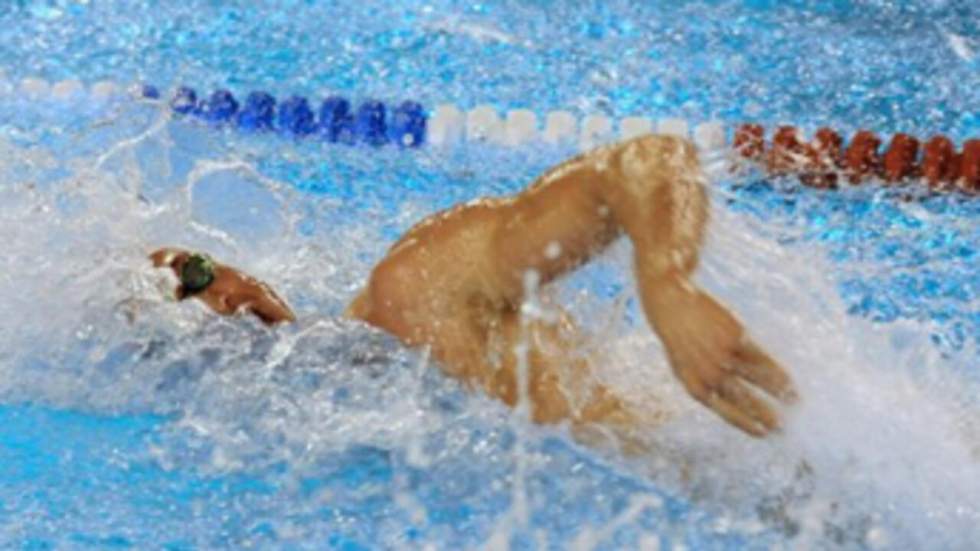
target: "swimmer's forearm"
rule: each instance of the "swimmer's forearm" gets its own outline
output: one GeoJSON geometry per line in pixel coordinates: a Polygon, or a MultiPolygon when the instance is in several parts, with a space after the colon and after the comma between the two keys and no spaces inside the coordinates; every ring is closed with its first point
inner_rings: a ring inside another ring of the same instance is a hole
{"type": "Polygon", "coordinates": [[[295,315],[289,307],[280,299],[274,295],[270,291],[269,295],[257,297],[253,300],[244,303],[250,311],[268,325],[274,325],[280,323],[295,322],[295,315]]]}
{"type": "Polygon", "coordinates": [[[645,189],[626,178],[614,183],[624,189],[613,196],[619,202],[612,205],[614,214],[631,239],[634,249],[634,268],[637,287],[647,319],[653,329],[663,338],[670,328],[678,328],[674,322],[678,309],[704,293],[690,280],[698,265],[703,238],[708,219],[708,200],[701,169],[690,145],[665,142],[657,161],[645,163],[649,172],[629,175],[635,178],[642,178],[647,184],[645,189]],[[646,189],[641,196],[632,190],[646,189]]]}
{"type": "Polygon", "coordinates": [[[669,327],[677,306],[692,296],[703,293],[690,278],[690,270],[683,266],[673,269],[658,269],[662,266],[657,264],[652,265],[637,258],[635,273],[637,289],[644,313],[652,329],[659,335],[663,336],[664,331],[669,327]]]}
{"type": "Polygon", "coordinates": [[[660,202],[652,209],[654,213],[645,225],[630,220],[628,233],[634,248],[634,272],[636,283],[648,321],[659,334],[662,324],[657,322],[691,295],[701,292],[690,278],[698,266],[703,233],[707,220],[707,208],[705,195],[696,192],[685,199],[689,213],[678,213],[679,205],[674,202],[674,194],[665,193],[660,196],[660,202]]]}

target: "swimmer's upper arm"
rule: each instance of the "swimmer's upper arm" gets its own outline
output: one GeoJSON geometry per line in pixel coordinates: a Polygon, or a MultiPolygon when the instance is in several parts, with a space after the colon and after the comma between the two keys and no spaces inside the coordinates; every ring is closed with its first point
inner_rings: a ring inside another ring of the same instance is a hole
{"type": "Polygon", "coordinates": [[[671,263],[681,252],[686,273],[694,269],[707,215],[707,202],[702,183],[702,174],[694,147],[687,141],[676,137],[648,135],[617,144],[600,148],[573,159],[547,172],[525,191],[510,199],[495,233],[493,245],[494,267],[511,295],[521,293],[523,274],[534,269],[545,283],[580,265],[625,230],[637,247],[662,256],[668,250],[671,263]]]}
{"type": "Polygon", "coordinates": [[[600,185],[598,176],[588,159],[580,157],[572,160],[543,175],[525,191],[515,196],[501,209],[491,244],[491,251],[494,261],[488,268],[496,272],[497,278],[511,302],[517,302],[522,294],[524,274],[531,269],[537,273],[540,283],[544,284],[577,267],[611,242],[619,233],[619,227],[609,214],[596,190],[600,185]]]}

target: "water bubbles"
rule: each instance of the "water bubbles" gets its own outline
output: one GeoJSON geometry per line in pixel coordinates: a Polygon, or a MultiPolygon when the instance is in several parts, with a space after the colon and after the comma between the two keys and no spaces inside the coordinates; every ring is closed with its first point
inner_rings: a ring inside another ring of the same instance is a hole
{"type": "MultiPolygon", "coordinates": [[[[753,181],[717,186],[715,245],[705,252],[705,280],[797,376],[806,394],[780,439],[748,443],[697,408],[680,389],[630,296],[628,247],[614,250],[557,290],[584,323],[599,328],[610,380],[670,412],[670,421],[655,431],[665,446],[655,459],[635,463],[576,448],[560,428],[530,428],[497,403],[472,393],[393,340],[338,316],[390,241],[426,213],[475,196],[513,191],[566,154],[554,147],[511,152],[466,147],[453,152],[335,149],[328,143],[354,136],[356,112],[332,103],[329,127],[312,128],[296,102],[277,112],[271,94],[246,98],[235,118],[241,126],[323,132],[327,139],[285,144],[261,133],[224,134],[171,119],[152,102],[122,108],[117,87],[108,81],[88,87],[100,118],[48,113],[16,96],[0,144],[0,229],[9,237],[0,258],[0,303],[17,315],[0,329],[0,421],[0,442],[25,442],[5,459],[0,511],[41,511],[53,518],[18,517],[28,538],[0,530],[0,541],[43,545],[201,548],[334,546],[461,549],[496,541],[558,548],[580,541],[603,548],[955,547],[975,542],[976,462],[962,428],[976,413],[976,400],[957,372],[971,373],[977,346],[975,205],[949,197],[924,198],[921,211],[895,197],[860,189],[828,194],[753,181]],[[173,279],[145,266],[146,249],[169,242],[200,248],[273,284],[302,315],[298,325],[272,333],[250,320],[218,320],[197,303],[172,301],[173,279]],[[510,519],[516,436],[524,438],[529,526],[501,536],[496,521],[510,519]],[[8,405],[26,400],[62,410],[40,412],[8,405]],[[793,471],[803,458],[813,467],[802,479],[793,471]],[[663,502],[633,514],[652,495],[663,502]]],[[[901,32],[924,8],[894,6],[858,19],[842,4],[799,12],[764,1],[747,12],[733,3],[647,4],[613,2],[597,11],[579,6],[481,6],[448,21],[453,4],[426,7],[296,4],[289,14],[221,6],[107,2],[87,4],[71,21],[64,15],[80,6],[12,8],[2,14],[11,93],[25,77],[44,79],[26,89],[70,96],[71,78],[125,82],[140,74],[165,88],[179,84],[312,95],[328,89],[352,97],[419,97],[426,106],[445,102],[547,111],[600,104],[612,115],[693,113],[817,123],[969,133],[978,94],[970,67],[949,52],[939,29],[957,26],[951,11],[925,10],[934,18],[923,32],[901,32]],[[328,17],[361,33],[321,33],[328,17]]],[[[384,135],[369,112],[358,129],[367,135],[416,146],[416,106],[388,110],[384,135]]],[[[202,99],[183,92],[180,109],[232,116],[228,95],[202,99]]]]}

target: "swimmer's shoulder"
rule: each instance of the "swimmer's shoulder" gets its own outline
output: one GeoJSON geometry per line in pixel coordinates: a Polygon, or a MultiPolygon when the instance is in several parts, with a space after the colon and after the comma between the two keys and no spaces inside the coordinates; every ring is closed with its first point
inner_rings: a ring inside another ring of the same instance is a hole
{"type": "Polygon", "coordinates": [[[410,249],[420,244],[431,243],[433,239],[437,239],[442,235],[452,234],[463,226],[471,227],[474,222],[483,222],[489,224],[497,223],[503,213],[502,209],[506,208],[513,200],[506,197],[481,197],[449,208],[430,215],[414,225],[388,249],[388,256],[410,249]]]}

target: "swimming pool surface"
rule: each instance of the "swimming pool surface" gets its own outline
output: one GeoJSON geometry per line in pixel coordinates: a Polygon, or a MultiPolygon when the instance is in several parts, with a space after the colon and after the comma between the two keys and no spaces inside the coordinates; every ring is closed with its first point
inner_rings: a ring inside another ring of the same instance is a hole
{"type": "Polygon", "coordinates": [[[955,194],[906,200],[904,191],[872,185],[832,193],[801,188],[792,180],[727,177],[713,183],[713,223],[700,278],[791,371],[803,395],[780,437],[751,442],[692,404],[673,378],[657,344],[635,309],[625,244],[561,284],[556,291],[604,345],[610,380],[664,406],[669,422],[652,430],[663,453],[643,461],[611,457],[576,446],[561,428],[528,427],[497,402],[466,392],[411,350],[338,316],[390,242],[423,215],[478,196],[513,192],[574,151],[571,146],[466,144],[453,148],[351,147],[177,119],[158,103],[85,95],[60,100],[20,84],[23,78],[157,85],[167,97],[178,86],[317,98],[333,93],[360,99],[531,109],[540,116],[558,108],[585,115],[669,117],[834,128],[949,135],[957,141],[980,135],[980,6],[970,1],[860,2],[456,2],[142,2],[67,0],[5,3],[0,9],[0,340],[0,549],[970,549],[980,535],[980,388],[980,201],[955,194]],[[143,255],[163,243],[200,247],[273,283],[296,309],[301,322],[272,334],[244,320],[220,320],[163,299],[161,276],[146,268],[143,255]]]}

